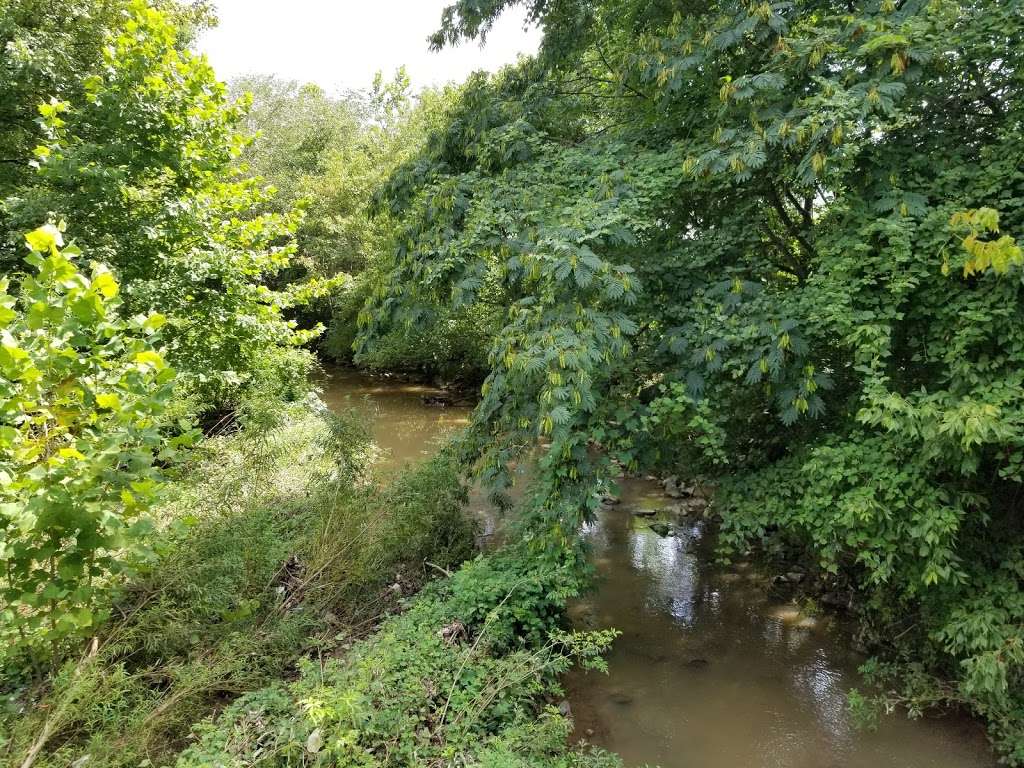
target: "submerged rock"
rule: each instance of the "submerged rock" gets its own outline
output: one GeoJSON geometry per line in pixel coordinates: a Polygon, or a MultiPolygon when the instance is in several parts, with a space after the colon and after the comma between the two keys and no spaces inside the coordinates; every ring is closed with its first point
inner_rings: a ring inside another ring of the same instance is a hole
{"type": "Polygon", "coordinates": [[[577,604],[569,607],[567,612],[570,619],[574,625],[584,627],[590,629],[596,628],[597,624],[597,620],[592,607],[585,604],[577,604]]]}
{"type": "Polygon", "coordinates": [[[669,660],[668,654],[664,652],[655,650],[650,650],[643,648],[626,648],[624,652],[629,655],[651,664],[659,664],[664,663],[669,660]]]}
{"type": "Polygon", "coordinates": [[[652,517],[657,514],[657,510],[649,508],[636,508],[632,510],[632,515],[639,517],[652,517]]]}
{"type": "Polygon", "coordinates": [[[629,705],[634,701],[633,696],[620,690],[610,692],[609,699],[612,703],[622,706],[629,705]]]}
{"type": "Polygon", "coordinates": [[[822,594],[819,599],[819,603],[824,606],[834,609],[848,610],[851,606],[852,602],[852,598],[849,594],[844,594],[838,591],[832,591],[822,594]]]}
{"type": "Polygon", "coordinates": [[[708,505],[708,501],[702,497],[694,496],[687,499],[683,502],[687,509],[692,511],[701,512],[706,509],[708,505]]]}
{"type": "Polygon", "coordinates": [[[674,531],[669,524],[661,522],[656,522],[648,525],[649,528],[661,537],[666,537],[674,534],[674,531]]]}
{"type": "Polygon", "coordinates": [[[703,669],[710,665],[707,659],[699,657],[689,659],[685,664],[685,667],[689,669],[703,669]]]}

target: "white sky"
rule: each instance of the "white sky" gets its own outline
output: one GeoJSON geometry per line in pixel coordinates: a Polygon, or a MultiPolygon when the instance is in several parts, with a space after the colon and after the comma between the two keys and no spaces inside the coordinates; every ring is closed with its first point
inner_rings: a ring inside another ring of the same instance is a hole
{"type": "Polygon", "coordinates": [[[241,74],[263,73],[306,82],[315,82],[329,90],[369,87],[376,71],[383,70],[386,80],[403,63],[407,68],[414,90],[451,81],[462,81],[474,70],[494,71],[516,60],[518,53],[535,54],[541,37],[536,27],[523,32],[523,11],[517,7],[506,13],[493,28],[483,49],[473,42],[432,54],[425,39],[438,28],[442,10],[452,0],[216,0],[220,25],[202,36],[197,47],[207,54],[219,77],[226,80],[241,74]]]}

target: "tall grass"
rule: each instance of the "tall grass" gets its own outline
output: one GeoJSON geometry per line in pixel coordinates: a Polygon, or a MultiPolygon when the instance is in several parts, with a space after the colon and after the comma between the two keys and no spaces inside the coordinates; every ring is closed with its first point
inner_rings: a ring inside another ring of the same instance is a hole
{"type": "Polygon", "coordinates": [[[452,461],[443,456],[408,473],[386,488],[375,482],[366,464],[371,447],[360,424],[301,405],[291,406],[282,413],[251,418],[240,433],[208,439],[187,465],[178,468],[161,507],[156,562],[115,599],[115,617],[75,661],[69,662],[43,686],[12,691],[0,720],[0,756],[7,765],[66,766],[140,766],[168,764],[187,743],[192,724],[219,711],[240,695],[295,674],[298,660],[332,653],[348,638],[364,634],[384,615],[396,609],[402,593],[417,589],[434,567],[450,569],[472,552],[473,527],[461,513],[464,491],[452,461]]]}

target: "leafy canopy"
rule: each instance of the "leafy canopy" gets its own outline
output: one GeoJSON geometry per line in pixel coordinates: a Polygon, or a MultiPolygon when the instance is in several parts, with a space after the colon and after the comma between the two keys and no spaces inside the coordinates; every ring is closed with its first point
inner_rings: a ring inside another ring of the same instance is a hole
{"type": "Polygon", "coordinates": [[[984,0],[660,2],[628,0],[459,0],[445,12],[435,46],[484,35],[504,8],[522,4],[545,31],[540,55],[492,78],[472,78],[422,152],[392,175],[384,199],[399,222],[389,276],[363,312],[363,342],[369,349],[392,328],[419,325],[451,305],[482,309],[498,296],[488,371],[468,453],[483,473],[501,483],[508,462],[543,441],[533,540],[556,551],[569,543],[617,461],[630,468],[702,471],[717,479],[727,548],[788,545],[809,554],[826,583],[860,593],[867,622],[882,652],[923,663],[939,699],[966,701],[991,720],[995,736],[1014,761],[1024,761],[1024,653],[1020,640],[1020,520],[1015,511],[1024,453],[1024,351],[1020,235],[1024,228],[1024,178],[1020,170],[1024,20],[1018,4],[984,0]]]}

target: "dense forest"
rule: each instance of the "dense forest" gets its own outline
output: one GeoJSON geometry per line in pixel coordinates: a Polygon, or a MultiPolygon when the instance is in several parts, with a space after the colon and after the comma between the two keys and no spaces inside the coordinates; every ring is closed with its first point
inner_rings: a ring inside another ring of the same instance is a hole
{"type": "Polygon", "coordinates": [[[593,582],[581,529],[618,495],[622,476],[684,477],[709,487],[720,562],[752,557],[771,570],[801,569],[801,589],[819,611],[842,611],[870,656],[848,705],[864,720],[955,710],[979,720],[1004,763],[1024,766],[1024,258],[1024,4],[1015,0],[457,0],[425,35],[434,49],[485,40],[503,11],[519,5],[544,34],[539,54],[467,82],[414,92],[406,71],[378,75],[372,88],[338,93],[264,74],[222,82],[195,45],[217,18],[212,5],[182,0],[0,0],[0,761],[13,766],[467,766],[553,768],[619,766],[617,756],[571,739],[562,676],[573,667],[601,670],[619,627],[572,628],[565,608],[593,582]],[[316,395],[324,363],[442,384],[475,400],[470,425],[432,457],[393,475],[378,471],[366,422],[328,409],[316,395]],[[475,486],[510,516],[505,543],[484,550],[465,502],[475,486]],[[526,488],[511,485],[520,465],[531,465],[526,488]]]}

